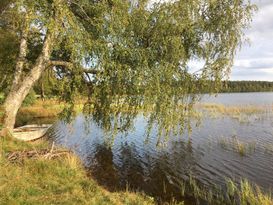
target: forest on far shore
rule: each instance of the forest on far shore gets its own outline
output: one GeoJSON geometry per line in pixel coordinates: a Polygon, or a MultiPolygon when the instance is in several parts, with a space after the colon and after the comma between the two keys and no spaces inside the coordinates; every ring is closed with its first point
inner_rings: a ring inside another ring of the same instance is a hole
{"type": "Polygon", "coordinates": [[[225,93],[232,92],[273,92],[273,82],[265,81],[228,81],[224,83],[220,91],[221,92],[227,92],[225,93]]]}

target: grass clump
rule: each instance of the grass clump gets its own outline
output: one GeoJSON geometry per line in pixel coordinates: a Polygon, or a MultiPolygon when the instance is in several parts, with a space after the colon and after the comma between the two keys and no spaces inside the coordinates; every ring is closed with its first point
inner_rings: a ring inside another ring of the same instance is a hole
{"type": "Polygon", "coordinates": [[[243,105],[231,106],[227,106],[220,104],[208,103],[204,103],[198,106],[204,109],[211,112],[215,112],[229,115],[234,116],[242,114],[242,113],[248,115],[256,114],[266,112],[267,108],[267,107],[255,105],[243,105]]]}
{"type": "Polygon", "coordinates": [[[87,177],[84,169],[79,160],[75,155],[71,154],[62,157],[49,160],[43,158],[33,159],[26,158],[17,162],[10,162],[7,158],[8,153],[21,150],[22,151],[45,148],[48,147],[48,143],[42,142],[43,143],[30,144],[3,138],[1,139],[0,172],[0,204],[97,204],[153,204],[154,202],[152,198],[143,195],[139,193],[127,192],[111,193],[101,187],[93,180],[87,177]]]}
{"type": "Polygon", "coordinates": [[[235,135],[231,137],[233,138],[226,138],[222,137],[218,140],[218,144],[224,149],[229,150],[231,150],[235,152],[240,154],[241,156],[245,156],[249,153],[253,153],[255,151],[256,147],[256,143],[255,141],[251,142],[243,142],[238,139],[235,135]]]}
{"type": "Polygon", "coordinates": [[[251,121],[252,117],[254,117],[254,119],[262,119],[262,116],[266,117],[266,114],[268,114],[272,113],[273,109],[273,107],[269,105],[268,106],[254,105],[234,105],[230,106],[221,104],[211,103],[200,103],[195,105],[195,108],[203,113],[207,113],[209,117],[216,118],[226,116],[237,120],[242,123],[247,123],[251,121]]]}
{"type": "Polygon", "coordinates": [[[273,154],[273,144],[266,144],[265,147],[265,153],[272,154],[273,154]]]}
{"type": "Polygon", "coordinates": [[[228,190],[227,192],[229,199],[229,201],[233,203],[231,204],[250,205],[272,205],[273,203],[273,199],[271,195],[272,194],[266,194],[262,192],[260,188],[256,185],[252,185],[250,182],[245,179],[240,181],[240,185],[236,186],[232,180],[228,180],[227,183],[228,190]]]}

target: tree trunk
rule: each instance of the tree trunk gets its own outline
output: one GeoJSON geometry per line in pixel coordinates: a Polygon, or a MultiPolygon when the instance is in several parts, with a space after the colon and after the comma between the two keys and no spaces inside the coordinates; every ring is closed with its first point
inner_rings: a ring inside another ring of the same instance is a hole
{"type": "Polygon", "coordinates": [[[41,81],[41,94],[40,92],[42,101],[46,100],[45,99],[44,85],[44,83],[45,82],[41,81]]]}
{"type": "MultiPolygon", "coordinates": [[[[4,106],[3,131],[2,129],[1,137],[2,136],[4,136],[10,133],[12,133],[15,123],[17,113],[25,98],[34,84],[38,81],[46,67],[47,63],[48,63],[51,52],[51,48],[52,42],[51,35],[47,35],[46,39],[45,39],[43,48],[41,53],[37,59],[35,64],[31,70],[21,81],[17,82],[14,81],[14,84],[11,89],[5,101],[4,106]]],[[[15,80],[16,78],[18,76],[15,76],[15,80]]],[[[18,74],[21,75],[21,73],[18,74]]]]}

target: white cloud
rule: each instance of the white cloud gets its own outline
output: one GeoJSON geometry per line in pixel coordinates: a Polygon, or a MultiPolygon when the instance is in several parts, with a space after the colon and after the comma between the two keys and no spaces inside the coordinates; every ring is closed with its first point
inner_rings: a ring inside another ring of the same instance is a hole
{"type": "Polygon", "coordinates": [[[264,80],[273,81],[273,0],[252,0],[252,2],[257,4],[259,11],[255,15],[252,24],[252,28],[245,32],[247,36],[251,42],[251,46],[245,44],[242,49],[238,54],[235,60],[234,67],[232,71],[231,78],[233,80],[264,80]]]}

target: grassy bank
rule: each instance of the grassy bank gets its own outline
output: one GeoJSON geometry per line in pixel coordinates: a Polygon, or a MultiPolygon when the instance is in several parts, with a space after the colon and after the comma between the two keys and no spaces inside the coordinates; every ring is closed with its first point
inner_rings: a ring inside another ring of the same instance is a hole
{"type": "Polygon", "coordinates": [[[111,193],[99,186],[96,182],[89,178],[87,178],[85,171],[77,157],[70,153],[62,156],[50,159],[46,159],[43,155],[33,158],[25,158],[13,161],[8,160],[9,153],[16,151],[36,150],[37,152],[42,149],[47,149],[48,145],[47,143],[41,143],[29,144],[11,140],[1,139],[0,172],[0,204],[97,204],[153,204],[153,199],[138,193],[127,192],[111,193]]]}

